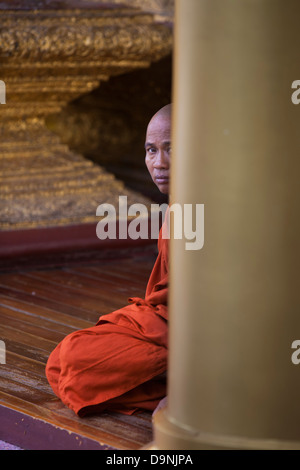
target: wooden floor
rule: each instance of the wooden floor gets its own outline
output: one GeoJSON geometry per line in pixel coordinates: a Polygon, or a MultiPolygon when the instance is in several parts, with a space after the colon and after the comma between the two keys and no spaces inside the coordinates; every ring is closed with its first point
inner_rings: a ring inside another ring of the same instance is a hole
{"type": "Polygon", "coordinates": [[[0,274],[0,340],[4,341],[6,349],[6,364],[0,364],[0,439],[26,449],[140,449],[152,440],[151,414],[145,412],[130,417],[115,413],[106,413],[79,419],[55,397],[45,377],[45,365],[49,354],[68,333],[94,325],[100,316],[126,305],[128,296],[144,296],[146,284],[156,256],[156,248],[152,246],[136,250],[126,250],[103,253],[86,253],[81,257],[71,255],[58,263],[50,257],[44,263],[42,258],[35,260],[35,265],[30,265],[30,260],[24,260],[3,264],[0,274]]]}

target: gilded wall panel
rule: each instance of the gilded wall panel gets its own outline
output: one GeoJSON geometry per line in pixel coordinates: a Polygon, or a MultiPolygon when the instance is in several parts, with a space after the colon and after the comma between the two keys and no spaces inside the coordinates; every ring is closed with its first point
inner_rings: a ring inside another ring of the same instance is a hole
{"type": "MultiPolygon", "coordinates": [[[[72,1],[13,1],[0,3],[0,79],[6,83],[6,104],[0,105],[0,184],[0,230],[8,230],[69,224],[94,221],[97,206],[104,202],[116,203],[119,195],[127,195],[129,203],[142,202],[149,204],[149,199],[129,188],[98,161],[86,157],[83,144],[71,149],[68,137],[68,120],[64,122],[64,110],[75,101],[97,89],[114,77],[122,76],[131,71],[147,69],[150,65],[170,55],[172,48],[172,29],[169,21],[164,22],[153,13],[129,2],[113,2],[109,4],[99,1],[82,2],[72,1]],[[55,115],[55,123],[62,119],[63,135],[45,121],[55,115]]],[[[95,137],[97,147],[96,133],[101,133],[101,123],[86,120],[90,129],[95,127],[94,131],[89,132],[89,142],[95,137]]],[[[119,148],[126,143],[126,133],[120,133],[119,148]]],[[[118,109],[112,108],[116,118],[111,118],[115,128],[118,121],[118,109]]],[[[85,122],[84,112],[80,122],[85,122]]],[[[86,126],[82,125],[83,134],[86,126]]]]}

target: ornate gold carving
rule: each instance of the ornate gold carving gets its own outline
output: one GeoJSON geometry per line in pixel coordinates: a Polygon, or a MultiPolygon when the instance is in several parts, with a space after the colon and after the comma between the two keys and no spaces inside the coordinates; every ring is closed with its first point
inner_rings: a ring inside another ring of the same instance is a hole
{"type": "Polygon", "coordinates": [[[15,12],[7,11],[1,13],[1,20],[0,35],[1,47],[0,58],[5,59],[6,65],[21,60],[28,62],[47,61],[60,62],[69,59],[73,62],[84,60],[89,63],[99,59],[118,60],[131,59],[136,62],[140,59],[144,61],[148,59],[155,60],[169,52],[172,40],[169,29],[164,25],[154,22],[151,15],[129,10],[69,10],[57,11],[53,10],[29,12],[15,12]]]}
{"type": "MultiPolygon", "coordinates": [[[[137,7],[146,12],[150,12],[155,15],[155,18],[164,21],[168,20],[173,22],[175,0],[130,0],[130,6],[133,7],[137,7]]],[[[129,1],[119,0],[110,0],[111,2],[119,5],[122,4],[128,4],[129,1]]],[[[100,3],[96,0],[95,0],[95,3],[100,3]]]]}
{"type": "MultiPolygon", "coordinates": [[[[144,68],[170,53],[172,46],[172,32],[169,26],[156,21],[153,15],[136,8],[106,6],[100,8],[54,9],[43,8],[30,10],[22,9],[0,11],[0,78],[6,82],[6,105],[0,106],[0,216],[0,229],[6,230],[96,221],[96,209],[99,204],[106,202],[118,205],[118,195],[127,195],[129,204],[136,202],[149,204],[149,200],[130,190],[102,168],[74,152],[60,142],[59,138],[46,127],[45,118],[51,114],[60,112],[66,104],[94,89],[105,79],[138,68],[144,68]]],[[[98,5],[103,2],[90,2],[98,5]]]]}

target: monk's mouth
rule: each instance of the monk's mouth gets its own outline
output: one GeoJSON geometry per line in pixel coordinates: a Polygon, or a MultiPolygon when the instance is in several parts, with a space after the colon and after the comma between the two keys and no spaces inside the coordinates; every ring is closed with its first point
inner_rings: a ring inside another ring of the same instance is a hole
{"type": "Polygon", "coordinates": [[[169,182],[169,178],[167,177],[156,177],[156,182],[160,184],[168,184],[169,182]]]}

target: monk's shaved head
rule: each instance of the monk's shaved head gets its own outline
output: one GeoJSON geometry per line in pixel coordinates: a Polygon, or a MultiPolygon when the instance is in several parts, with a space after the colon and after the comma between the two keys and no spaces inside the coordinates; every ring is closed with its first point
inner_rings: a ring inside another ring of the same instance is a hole
{"type": "Polygon", "coordinates": [[[149,172],[154,182],[162,193],[168,194],[169,190],[170,167],[171,147],[171,123],[172,105],[170,104],[160,109],[152,118],[149,123],[147,130],[145,146],[146,152],[146,156],[145,161],[149,172]]]}
{"type": "Polygon", "coordinates": [[[148,128],[152,123],[153,121],[159,118],[163,118],[168,119],[171,121],[172,109],[172,104],[168,104],[159,110],[152,118],[149,123],[148,128]]]}

